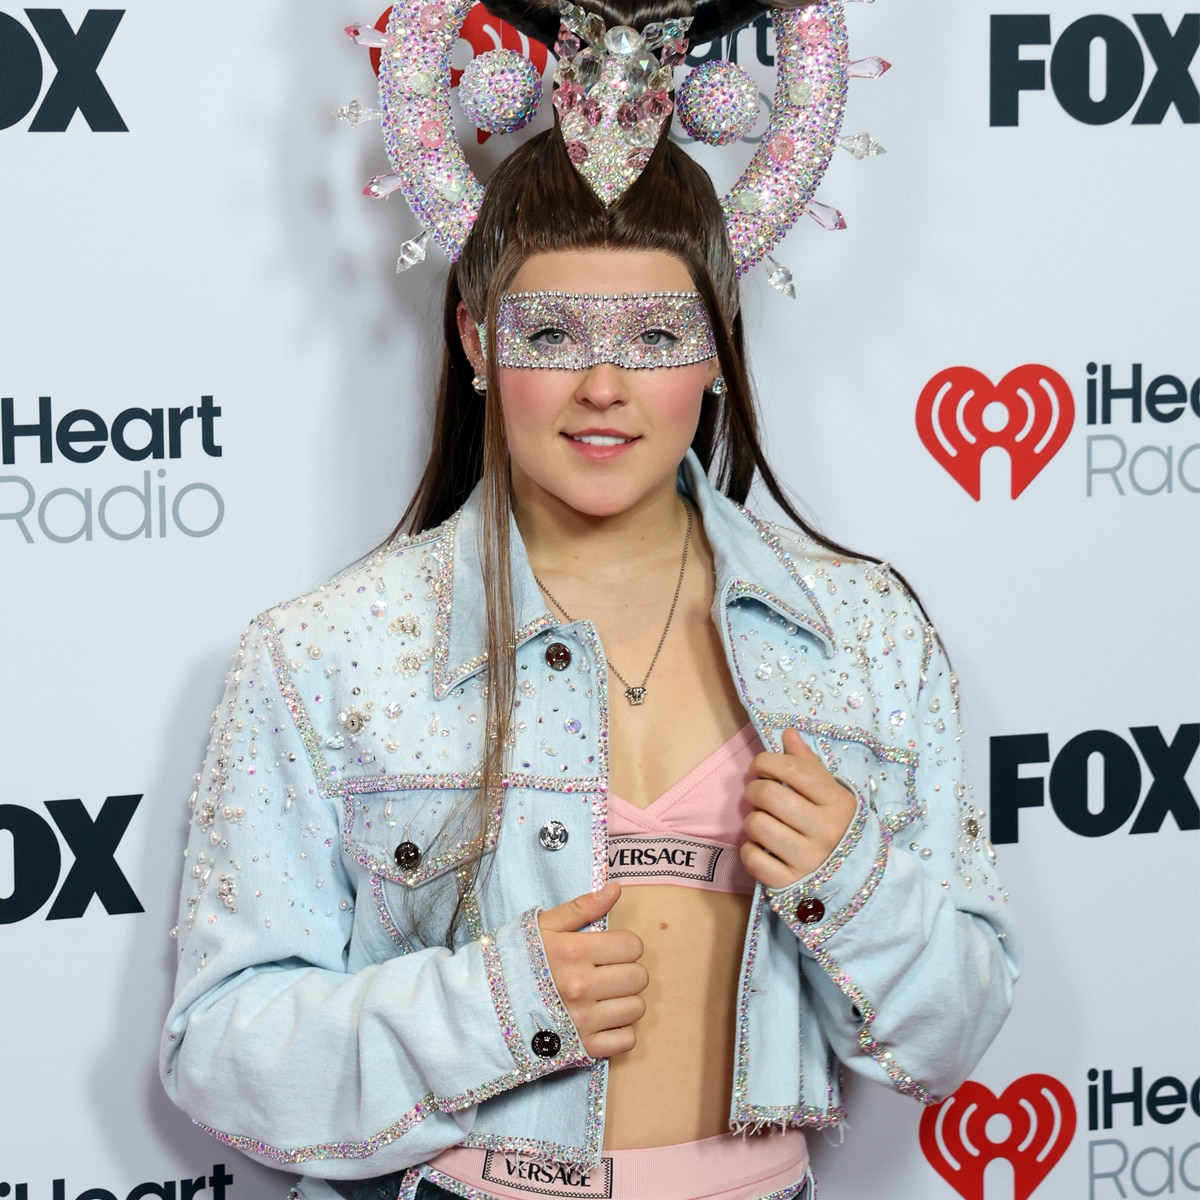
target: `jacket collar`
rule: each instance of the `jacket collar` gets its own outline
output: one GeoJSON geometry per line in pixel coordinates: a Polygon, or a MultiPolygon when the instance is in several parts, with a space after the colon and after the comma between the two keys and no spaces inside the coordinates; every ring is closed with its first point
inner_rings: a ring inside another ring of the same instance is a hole
{"type": "MultiPolygon", "coordinates": [[[[834,635],[808,578],[779,535],[778,530],[727,499],[712,486],[695,454],[690,449],[679,470],[679,490],[694,502],[714,554],[716,583],[713,614],[721,627],[727,607],[744,600],[756,601],[815,634],[827,656],[834,650],[834,635]]],[[[484,568],[480,545],[481,489],[477,486],[463,507],[443,527],[437,550],[439,564],[436,578],[437,614],[434,653],[434,696],[439,699],[486,666],[486,589],[489,572],[484,568]]],[[[509,518],[516,647],[547,630],[565,624],[547,609],[535,580],[515,520],[509,518]]]]}

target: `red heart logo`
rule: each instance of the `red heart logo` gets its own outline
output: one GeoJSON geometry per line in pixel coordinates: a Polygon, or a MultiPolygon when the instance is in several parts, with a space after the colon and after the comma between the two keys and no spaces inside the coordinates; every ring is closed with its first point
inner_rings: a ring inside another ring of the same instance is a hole
{"type": "Polygon", "coordinates": [[[1044,365],[1026,364],[1009,371],[995,386],[983,373],[966,366],[951,367],[937,374],[922,389],[916,411],[917,431],[927,450],[977,502],[980,498],[980,464],[985,451],[997,445],[1007,451],[1010,459],[1012,499],[1019,496],[1063,445],[1074,423],[1075,407],[1071,390],[1061,375],[1044,365]]]}
{"type": "Polygon", "coordinates": [[[923,1111],[919,1134],[921,1147],[930,1164],[964,1200],[984,1200],[984,1177],[987,1164],[998,1158],[1006,1159],[1013,1167],[1015,1200],[1028,1200],[1065,1152],[1076,1130],[1076,1109],[1070,1093],[1059,1080],[1044,1074],[1030,1074],[1013,1081],[999,1098],[981,1084],[969,1080],[944,1102],[923,1111]],[[1003,1118],[1000,1130],[986,1128],[995,1117],[1003,1118]]]}

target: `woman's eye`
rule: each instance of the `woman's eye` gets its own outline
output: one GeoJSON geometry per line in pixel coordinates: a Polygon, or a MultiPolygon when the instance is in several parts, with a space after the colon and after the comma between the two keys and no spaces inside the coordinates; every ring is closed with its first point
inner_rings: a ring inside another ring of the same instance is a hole
{"type": "Polygon", "coordinates": [[[567,335],[565,331],[558,328],[548,327],[540,330],[530,336],[529,341],[534,344],[557,346],[565,344],[567,340],[567,335]]]}
{"type": "Polygon", "coordinates": [[[666,347],[679,339],[673,333],[663,329],[644,330],[640,335],[640,339],[644,345],[656,347],[666,347]]]}

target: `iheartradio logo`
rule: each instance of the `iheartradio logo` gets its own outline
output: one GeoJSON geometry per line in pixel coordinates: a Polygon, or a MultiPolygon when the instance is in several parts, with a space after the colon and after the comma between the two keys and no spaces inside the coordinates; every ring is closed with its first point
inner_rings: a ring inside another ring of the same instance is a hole
{"type": "Polygon", "coordinates": [[[1074,424],[1075,406],[1071,390],[1060,374],[1045,365],[1025,364],[1010,371],[995,385],[980,371],[962,365],[945,369],[933,377],[921,391],[916,410],[916,425],[922,444],[976,502],[981,498],[981,461],[986,450],[999,446],[1007,452],[1011,465],[1011,496],[1016,500],[1062,447],[1074,424]]]}
{"type": "Polygon", "coordinates": [[[919,1133],[920,1143],[927,1160],[964,1200],[988,1200],[984,1192],[986,1168],[996,1158],[1009,1161],[1013,1174],[1013,1200],[1028,1200],[1066,1151],[1076,1131],[1076,1109],[1070,1093],[1059,1080],[1044,1074],[1029,1074],[1016,1080],[998,1097],[981,1084],[969,1080],[944,1102],[923,1111],[919,1133]]]}

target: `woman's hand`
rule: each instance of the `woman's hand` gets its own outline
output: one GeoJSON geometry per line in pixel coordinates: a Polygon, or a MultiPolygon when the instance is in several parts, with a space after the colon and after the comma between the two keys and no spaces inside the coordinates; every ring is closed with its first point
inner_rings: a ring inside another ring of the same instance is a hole
{"type": "Polygon", "coordinates": [[[751,875],[766,887],[777,888],[787,886],[816,870],[838,845],[856,811],[857,798],[835,779],[794,729],[786,729],[783,735],[783,753],[764,752],[755,757],[751,768],[756,777],[746,786],[745,797],[754,810],[745,819],[743,826],[748,839],[741,847],[742,861],[751,875]]]}
{"type": "Polygon", "coordinates": [[[549,967],[555,984],[588,1053],[592,1058],[611,1057],[631,1050],[637,1041],[633,1026],[647,1011],[641,994],[648,984],[648,973],[639,961],[644,949],[641,939],[630,930],[580,932],[581,928],[596,921],[609,912],[622,893],[619,884],[609,882],[596,893],[586,893],[538,915],[538,921],[549,967]]]}

